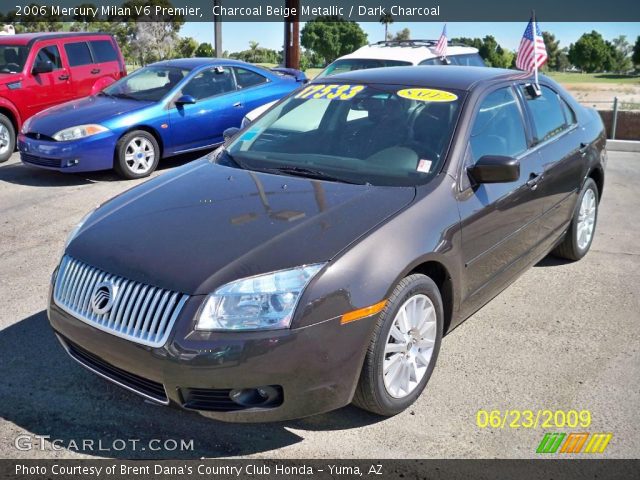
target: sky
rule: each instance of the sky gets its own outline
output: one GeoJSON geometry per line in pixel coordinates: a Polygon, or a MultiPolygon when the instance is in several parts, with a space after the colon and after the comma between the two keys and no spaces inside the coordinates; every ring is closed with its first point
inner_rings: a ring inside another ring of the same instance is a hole
{"type": "MultiPolygon", "coordinates": [[[[263,47],[280,50],[283,42],[283,24],[272,22],[223,22],[223,49],[232,52],[248,49],[249,41],[257,41],[263,47]]],[[[583,33],[595,30],[599,32],[608,40],[621,35],[626,35],[629,42],[633,45],[640,34],[640,23],[606,23],[551,22],[539,24],[541,29],[553,33],[560,42],[560,48],[567,47],[578,39],[583,33]]],[[[500,45],[508,49],[516,50],[526,26],[526,22],[451,22],[446,25],[449,38],[460,37],[483,37],[487,35],[493,35],[500,45]]],[[[409,27],[413,39],[435,39],[439,37],[443,24],[422,22],[415,23],[407,22],[398,22],[389,25],[389,31],[393,33],[409,27]]],[[[208,42],[213,44],[213,23],[199,22],[187,22],[181,30],[180,35],[193,37],[199,42],[208,42]]],[[[376,22],[360,22],[361,27],[368,35],[368,41],[372,43],[384,39],[384,26],[376,22]]]]}

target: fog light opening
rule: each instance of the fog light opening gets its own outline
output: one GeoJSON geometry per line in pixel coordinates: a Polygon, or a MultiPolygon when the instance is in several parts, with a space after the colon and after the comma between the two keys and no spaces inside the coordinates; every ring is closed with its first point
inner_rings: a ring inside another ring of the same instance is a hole
{"type": "Polygon", "coordinates": [[[70,167],[75,166],[79,164],[79,159],[71,159],[66,161],[66,167],[70,167]]]}
{"type": "Polygon", "coordinates": [[[236,403],[245,407],[271,407],[279,405],[282,403],[282,388],[278,386],[261,386],[254,388],[234,389],[229,394],[230,398],[236,403]]]}

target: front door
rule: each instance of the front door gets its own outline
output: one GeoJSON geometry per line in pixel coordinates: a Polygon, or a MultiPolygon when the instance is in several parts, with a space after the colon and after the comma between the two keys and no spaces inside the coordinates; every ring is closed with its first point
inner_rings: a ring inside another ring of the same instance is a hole
{"type": "Polygon", "coordinates": [[[538,152],[529,150],[522,108],[514,90],[510,87],[503,87],[488,94],[480,103],[475,115],[467,151],[465,166],[471,166],[484,155],[497,155],[517,158],[520,163],[520,177],[515,182],[476,184],[468,176],[465,169],[462,173],[462,190],[458,195],[458,203],[461,220],[461,243],[465,273],[462,300],[471,306],[483,303],[492,290],[489,286],[508,274],[509,267],[533,249],[540,240],[540,219],[542,211],[542,204],[538,195],[536,183],[542,170],[542,162],[538,152]]]}
{"type": "Polygon", "coordinates": [[[232,70],[226,67],[213,67],[197,73],[182,89],[176,96],[176,100],[179,96],[191,96],[196,102],[192,104],[176,105],[170,105],[170,118],[173,143],[172,147],[173,153],[212,146],[223,142],[223,131],[231,126],[239,127],[246,110],[244,103],[244,93],[237,89],[235,80],[232,70]]]}
{"type": "Polygon", "coordinates": [[[66,101],[70,99],[70,82],[69,73],[63,64],[58,45],[53,44],[38,47],[38,48],[28,69],[29,73],[25,76],[22,87],[25,90],[27,101],[24,109],[27,113],[25,119],[47,108],[66,101]],[[38,64],[47,64],[51,65],[52,71],[45,73],[33,73],[33,69],[38,64]]]}

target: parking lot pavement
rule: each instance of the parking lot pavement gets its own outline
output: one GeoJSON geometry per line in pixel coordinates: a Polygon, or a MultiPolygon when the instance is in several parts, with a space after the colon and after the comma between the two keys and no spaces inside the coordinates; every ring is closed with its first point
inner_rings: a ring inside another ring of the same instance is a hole
{"type": "Polygon", "coordinates": [[[58,261],[66,235],[87,210],[138,182],[123,182],[108,172],[86,176],[67,176],[23,167],[15,157],[0,168],[0,457],[77,457],[83,440],[94,440],[93,451],[85,449],[84,455],[126,458],[192,458],[248,455],[279,458],[532,457],[545,432],[589,431],[614,434],[603,456],[637,458],[640,454],[640,218],[640,153],[611,153],[597,232],[590,254],[580,262],[566,263],[550,257],[532,269],[444,340],[438,364],[427,390],[413,408],[393,418],[381,419],[352,407],[302,420],[275,424],[235,425],[212,421],[195,414],[150,405],[89,373],[67,358],[53,337],[44,312],[50,274],[58,261]],[[591,410],[591,427],[571,429],[477,428],[475,415],[479,409],[591,410]],[[17,436],[48,435],[66,448],[53,452],[45,441],[45,449],[18,450],[13,446],[17,436]],[[145,448],[151,439],[193,440],[193,449],[185,451],[145,448]],[[117,439],[128,443],[121,451],[117,439]]]}

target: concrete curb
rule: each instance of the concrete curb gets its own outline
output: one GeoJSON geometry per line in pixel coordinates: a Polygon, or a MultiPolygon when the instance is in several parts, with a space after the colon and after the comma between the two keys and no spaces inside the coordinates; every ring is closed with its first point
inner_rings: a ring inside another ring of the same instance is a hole
{"type": "Polygon", "coordinates": [[[635,152],[640,152],[640,141],[618,140],[607,140],[607,149],[610,151],[635,152]]]}

